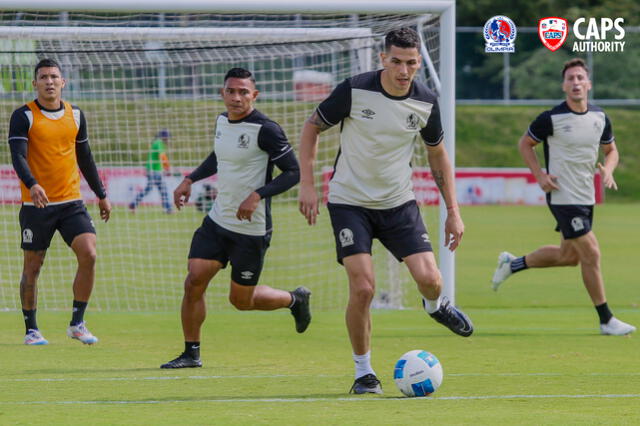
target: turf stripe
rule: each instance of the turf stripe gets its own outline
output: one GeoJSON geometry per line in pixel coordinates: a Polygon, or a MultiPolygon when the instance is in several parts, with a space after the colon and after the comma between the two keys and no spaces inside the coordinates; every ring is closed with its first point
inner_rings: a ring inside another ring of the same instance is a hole
{"type": "MultiPolygon", "coordinates": [[[[309,375],[210,375],[186,376],[160,376],[138,377],[84,377],[44,378],[16,378],[0,379],[0,383],[5,382],[49,382],[98,381],[130,381],[194,380],[223,379],[261,379],[284,378],[306,378],[310,377],[319,378],[328,378],[351,377],[346,375],[325,375],[311,374],[309,375]]],[[[567,377],[578,376],[627,377],[640,376],[640,372],[614,373],[599,373],[577,373],[573,374],[555,373],[450,373],[446,376],[455,377],[470,377],[474,376],[485,377],[506,377],[529,376],[567,377]]]]}
{"type": "Polygon", "coordinates": [[[421,399],[427,399],[436,401],[457,400],[498,400],[521,399],[604,399],[627,398],[640,398],[640,394],[579,394],[575,395],[567,394],[559,394],[557,395],[488,395],[466,396],[432,397],[415,398],[397,397],[354,397],[318,398],[264,398],[212,399],[162,400],[117,400],[57,401],[0,401],[0,405],[112,405],[135,404],[156,404],[179,403],[250,403],[263,402],[267,403],[322,402],[329,402],[342,401],[349,402],[372,401],[395,401],[402,400],[411,401],[421,399]]]}

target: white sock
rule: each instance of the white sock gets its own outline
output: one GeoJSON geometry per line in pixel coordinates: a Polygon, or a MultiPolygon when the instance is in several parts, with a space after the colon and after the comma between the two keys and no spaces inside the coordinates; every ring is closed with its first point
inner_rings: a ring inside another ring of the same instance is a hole
{"type": "Polygon", "coordinates": [[[356,379],[368,374],[375,374],[371,366],[370,361],[371,354],[370,351],[363,355],[359,355],[353,354],[353,358],[355,365],[355,377],[356,379]]]}
{"type": "Polygon", "coordinates": [[[435,300],[430,300],[423,297],[424,304],[424,308],[427,313],[431,314],[435,312],[439,309],[440,304],[440,300],[439,298],[435,300]]]}

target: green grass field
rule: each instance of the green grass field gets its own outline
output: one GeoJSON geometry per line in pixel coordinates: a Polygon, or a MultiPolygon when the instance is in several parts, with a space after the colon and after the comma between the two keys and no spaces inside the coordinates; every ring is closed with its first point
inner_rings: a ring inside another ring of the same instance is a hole
{"type": "MultiPolygon", "coordinates": [[[[417,309],[418,299],[415,291],[408,291],[405,311],[375,310],[373,317],[373,366],[383,383],[384,396],[347,396],[353,378],[351,355],[341,309],[317,309],[308,332],[297,336],[289,312],[235,312],[228,308],[211,308],[202,334],[204,368],[185,371],[163,371],[157,367],[183,350],[178,310],[167,312],[136,312],[88,311],[89,328],[102,340],[90,348],[64,336],[69,313],[44,309],[39,310],[39,326],[51,343],[44,347],[27,347],[21,344],[23,323],[17,310],[0,312],[0,424],[390,424],[638,424],[640,417],[640,342],[637,335],[618,337],[598,335],[596,315],[581,284],[578,268],[526,271],[511,278],[498,293],[491,292],[489,282],[498,252],[505,249],[520,254],[558,239],[546,207],[488,206],[462,208],[467,229],[457,257],[457,301],[474,320],[477,332],[467,339],[453,335],[417,309]],[[421,348],[435,353],[444,365],[444,385],[431,398],[413,399],[401,397],[392,380],[394,362],[406,351],[421,348]]],[[[640,291],[637,284],[640,268],[636,260],[640,235],[636,220],[639,204],[597,206],[595,229],[600,241],[609,302],[616,316],[640,326],[640,291]]],[[[318,264],[341,277],[340,267],[319,260],[318,264]]],[[[308,285],[321,300],[324,289],[311,281],[308,285]]],[[[433,229],[434,210],[428,210],[428,220],[433,229]]],[[[107,290],[96,291],[96,305],[107,290]]],[[[135,223],[127,223],[129,233],[136,229],[135,223]]]]}

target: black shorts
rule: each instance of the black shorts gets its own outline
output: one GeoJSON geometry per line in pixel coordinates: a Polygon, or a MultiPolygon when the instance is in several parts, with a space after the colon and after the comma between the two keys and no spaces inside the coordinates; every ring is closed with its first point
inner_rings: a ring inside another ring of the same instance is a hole
{"type": "Polygon", "coordinates": [[[263,236],[256,236],[241,234],[225,229],[213,221],[210,217],[206,215],[201,226],[194,232],[188,258],[196,258],[212,260],[216,260],[222,263],[224,269],[229,261],[232,266],[231,279],[241,285],[253,286],[257,285],[263,266],[265,255],[270,243],[271,231],[263,236]]]}
{"type": "Polygon", "coordinates": [[[591,231],[593,219],[593,205],[556,205],[548,204],[550,209],[557,222],[556,231],[560,231],[565,239],[573,239],[586,234],[591,231]]]}
{"type": "Polygon", "coordinates": [[[86,208],[81,200],[77,200],[61,204],[49,205],[43,208],[37,208],[32,205],[22,205],[19,213],[22,241],[21,246],[22,250],[31,250],[36,251],[48,249],[56,229],[69,247],[75,237],[84,233],[96,233],[92,220],[86,208]]]}
{"type": "Polygon", "coordinates": [[[348,256],[361,253],[371,254],[372,242],[373,238],[378,238],[383,245],[400,261],[405,257],[415,253],[432,251],[432,246],[418,207],[414,199],[395,208],[381,210],[349,205],[328,203],[328,208],[334,232],[338,262],[342,264],[342,259],[348,256]]]}

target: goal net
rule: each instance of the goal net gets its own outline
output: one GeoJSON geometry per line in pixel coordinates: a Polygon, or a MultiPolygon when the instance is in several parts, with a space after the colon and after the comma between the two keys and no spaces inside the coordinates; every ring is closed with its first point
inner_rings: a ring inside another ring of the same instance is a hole
{"type": "MultiPolygon", "coordinates": [[[[67,84],[62,97],[83,109],[87,120],[90,145],[114,209],[109,223],[100,223],[94,195],[83,181],[82,194],[96,225],[98,237],[98,262],[91,308],[106,310],[176,310],[180,304],[191,237],[206,213],[216,189],[216,177],[195,184],[190,203],[181,212],[165,213],[157,187],[152,189],[133,212],[128,206],[147,184],[145,168],[150,146],[160,131],[166,129],[171,135],[166,148],[171,170],[163,177],[170,195],[183,176],[195,168],[212,151],[216,117],[225,110],[219,95],[225,72],[232,67],[245,67],[254,73],[260,93],[256,107],[282,126],[297,153],[302,124],[337,83],[352,75],[378,68],[383,36],[390,29],[408,25],[420,31],[428,58],[419,77],[434,89],[438,87],[440,22],[438,14],[250,14],[210,14],[32,13],[0,12],[0,106],[4,119],[0,121],[0,134],[7,134],[11,111],[36,98],[31,84],[35,62],[45,57],[54,58],[61,64],[67,84]]],[[[297,187],[272,199],[274,234],[260,283],[288,290],[304,284],[312,289],[314,309],[342,308],[346,303],[348,286],[345,272],[336,262],[333,236],[326,208],[322,207],[318,225],[310,228],[297,210],[297,187]]],[[[20,309],[19,286],[22,264],[18,218],[20,204],[18,180],[12,169],[8,143],[0,144],[0,309],[20,309]]],[[[39,308],[67,310],[72,300],[71,286],[77,265],[73,254],[57,233],[48,252],[39,280],[39,308]]],[[[418,306],[418,294],[404,266],[389,258],[383,247],[374,246],[378,297],[374,306],[387,307],[418,306]]],[[[339,129],[334,128],[322,135],[315,172],[318,192],[322,195],[339,146],[339,129]]],[[[217,309],[228,309],[229,267],[214,278],[207,292],[208,305],[217,309]]],[[[433,238],[437,240],[438,210],[431,207],[425,216],[433,238]]],[[[424,153],[418,142],[414,166],[425,166],[424,153]]]]}

